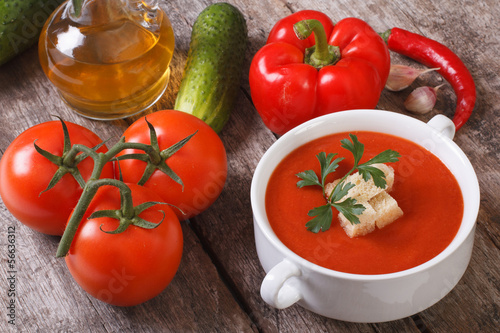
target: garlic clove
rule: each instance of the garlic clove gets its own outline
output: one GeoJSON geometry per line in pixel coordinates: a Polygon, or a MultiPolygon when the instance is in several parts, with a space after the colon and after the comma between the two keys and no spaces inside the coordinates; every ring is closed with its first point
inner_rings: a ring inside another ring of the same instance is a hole
{"type": "Polygon", "coordinates": [[[416,78],[421,75],[428,72],[437,70],[440,68],[420,69],[416,69],[408,66],[395,64],[397,65],[391,65],[390,72],[386,83],[385,88],[391,91],[400,91],[406,88],[413,83],[416,78]]]}
{"type": "Polygon", "coordinates": [[[429,112],[434,108],[437,98],[437,91],[442,85],[433,88],[428,86],[420,87],[413,90],[407,98],[404,103],[405,108],[409,111],[419,114],[425,114],[429,112]]]}

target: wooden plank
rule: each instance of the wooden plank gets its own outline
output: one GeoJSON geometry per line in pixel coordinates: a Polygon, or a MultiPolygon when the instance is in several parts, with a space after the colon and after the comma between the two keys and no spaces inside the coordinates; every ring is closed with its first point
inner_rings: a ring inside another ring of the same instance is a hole
{"type": "MultiPolygon", "coordinates": [[[[276,332],[301,331],[313,326],[319,331],[418,331],[427,329],[438,332],[457,331],[469,326],[470,318],[486,317],[490,313],[496,313],[495,308],[498,303],[498,275],[493,272],[482,272],[480,277],[472,275],[471,271],[482,266],[475,257],[480,255],[477,245],[471,267],[459,285],[443,301],[414,317],[392,322],[372,325],[345,323],[317,316],[297,306],[284,310],[274,310],[263,303],[258,294],[264,272],[260,270],[253,245],[253,232],[249,198],[250,178],[245,179],[241,173],[241,169],[254,169],[260,157],[274,139],[262,134],[267,132],[257,117],[248,114],[248,106],[241,102],[235,109],[232,121],[221,135],[232,158],[230,173],[225,191],[211,211],[217,212],[215,217],[205,215],[198,221],[193,222],[197,232],[211,247],[226,275],[232,278],[232,285],[236,288],[259,327],[265,331],[276,332]],[[475,305],[473,301],[479,294],[486,299],[481,306],[475,305]],[[474,290],[463,301],[462,294],[471,284],[474,290]],[[238,195],[242,192],[247,194],[246,200],[241,200],[238,195]],[[246,140],[242,143],[237,133],[243,133],[246,140]],[[483,294],[479,289],[486,285],[488,292],[483,294]]],[[[494,3],[483,4],[485,8],[475,6],[458,8],[451,2],[435,4],[429,1],[399,2],[386,3],[358,1],[317,2],[289,1],[285,2],[265,1],[262,6],[266,11],[253,10],[248,14],[251,26],[258,21],[259,33],[252,35],[250,53],[264,45],[268,32],[276,20],[300,9],[318,9],[330,15],[335,21],[348,16],[355,16],[367,20],[378,32],[397,25],[424,34],[458,49],[457,53],[468,63],[476,76],[481,76],[481,71],[491,71],[476,64],[478,54],[470,51],[479,49],[479,41],[471,36],[475,32],[471,24],[481,24],[477,21],[467,20],[472,10],[472,16],[481,17],[483,10],[495,12],[494,3]]],[[[434,114],[441,113],[451,117],[454,110],[455,98],[451,88],[441,93],[435,112],[418,118],[427,122],[434,114]]],[[[410,91],[398,95],[384,90],[378,108],[403,113],[402,103],[410,91]]],[[[439,77],[427,75],[418,80],[413,87],[424,84],[437,85],[443,81],[439,77]]],[[[485,243],[481,248],[491,249],[490,255],[498,257],[498,246],[484,239],[485,243]]],[[[466,128],[456,135],[458,143],[465,142],[470,134],[466,128]]],[[[414,62],[393,53],[395,61],[417,66],[414,62]]],[[[498,316],[493,320],[482,320],[483,326],[498,325],[498,316]]],[[[479,116],[477,111],[482,107],[479,103],[486,99],[481,97],[471,123],[479,116]]],[[[238,6],[245,7],[245,1],[233,1],[238,6]]],[[[250,90],[244,83],[245,95],[250,96],[250,90]]],[[[498,90],[490,89],[488,93],[490,97],[498,90]]],[[[493,147],[499,147],[497,139],[493,139],[493,147]]],[[[498,185],[488,190],[498,190],[498,185]]],[[[485,237],[480,231],[478,237],[485,237]]],[[[490,47],[489,52],[495,51],[490,47]]]]}
{"type": "MultiPolygon", "coordinates": [[[[113,331],[128,332],[156,332],[164,330],[177,331],[195,331],[212,328],[225,327],[244,332],[253,332],[255,329],[248,315],[243,312],[234,299],[196,237],[187,225],[183,223],[183,230],[185,242],[182,262],[178,272],[169,286],[158,297],[138,306],[126,308],[110,306],[91,297],[76,284],[67,269],[64,260],[54,258],[59,237],[43,235],[13,221],[4,226],[16,228],[16,258],[17,266],[15,275],[16,279],[16,326],[19,331],[74,331],[103,332],[113,331]]],[[[7,230],[3,227],[0,235],[2,248],[6,248],[7,230]]],[[[2,264],[1,268],[2,276],[11,276],[5,270],[8,265],[2,264]]],[[[2,318],[0,327],[6,327],[6,321],[2,318]]],[[[6,295],[2,295],[3,301],[6,295]]]]}
{"type": "MultiPolygon", "coordinates": [[[[260,284],[265,274],[260,266],[254,247],[252,220],[249,197],[251,178],[241,170],[248,170],[252,175],[258,161],[265,151],[275,140],[273,135],[263,126],[262,122],[250,105],[251,101],[240,98],[227,128],[222,131],[222,138],[230,155],[228,180],[224,192],[211,209],[198,218],[194,219],[193,224],[201,239],[206,239],[207,247],[211,246],[225,276],[232,286],[238,290],[238,295],[253,319],[264,332],[287,332],[308,331],[312,326],[316,331],[355,332],[370,332],[376,330],[373,326],[366,324],[354,324],[330,320],[307,311],[296,305],[284,310],[273,309],[263,302],[259,294],[260,284]],[[242,143],[241,137],[246,138],[242,143]]],[[[289,2],[282,6],[274,6],[274,1],[262,2],[262,7],[271,11],[281,9],[275,20],[269,20],[269,11],[250,12],[251,24],[259,21],[260,32],[251,42],[250,49],[254,52],[264,44],[269,30],[277,19],[291,13],[290,8],[295,3],[289,2]]],[[[412,320],[403,320],[389,326],[400,331],[418,331],[412,320]]],[[[244,84],[245,91],[240,95],[250,96],[249,88],[244,84]]],[[[243,2],[233,1],[236,6],[244,6],[243,2]]]]}
{"type": "MultiPolygon", "coordinates": [[[[59,238],[42,235],[22,225],[9,214],[2,202],[0,208],[0,217],[2,224],[0,245],[6,248],[7,228],[11,226],[16,229],[17,252],[16,309],[16,327],[8,325],[3,315],[0,324],[1,332],[7,329],[30,332],[35,331],[77,331],[100,332],[117,331],[126,332],[191,331],[218,329],[224,327],[232,331],[256,331],[248,315],[243,312],[220,277],[211,260],[204,251],[197,237],[184,222],[183,227],[185,243],[182,263],[176,276],[165,292],[145,304],[130,308],[112,307],[89,296],[75,283],[65,266],[64,260],[54,258],[59,238]]],[[[0,127],[3,134],[0,139],[0,148],[2,152],[15,137],[30,126],[53,119],[52,115],[58,115],[67,121],[78,123],[93,130],[103,138],[109,138],[111,143],[115,142],[129,123],[138,118],[108,122],[93,121],[81,117],[68,110],[44,75],[38,63],[37,51],[34,47],[0,70],[0,93],[2,116],[0,127]]],[[[176,53],[172,65],[172,80],[164,97],[152,110],[171,108],[182,76],[185,54],[181,59],[176,53]]],[[[3,260],[0,270],[2,277],[8,276],[3,260]]],[[[6,294],[2,292],[2,305],[9,301],[6,294]]],[[[178,30],[190,31],[190,26],[178,26],[178,30]]],[[[6,280],[2,278],[1,289],[5,290],[6,280]]],[[[178,19],[177,23],[186,22],[178,19]]]]}
{"type": "MultiPolygon", "coordinates": [[[[251,177],[260,158],[276,138],[263,124],[251,103],[247,73],[242,81],[240,95],[228,125],[220,134],[228,153],[229,174],[224,192],[210,209],[183,226],[185,240],[184,255],[180,269],[170,286],[158,297],[142,305],[131,308],[113,307],[91,298],[73,281],[62,260],[53,258],[59,238],[46,236],[34,232],[18,223],[0,202],[0,248],[5,249],[8,227],[16,227],[17,255],[17,327],[9,326],[1,309],[0,331],[78,331],[82,332],[235,331],[290,332],[304,331],[329,332],[405,332],[494,331],[500,324],[498,313],[500,276],[497,268],[500,263],[500,207],[498,200],[500,181],[497,165],[500,158],[500,140],[498,135],[500,82],[499,37],[490,31],[497,31],[500,9],[494,0],[464,3],[459,6],[453,1],[447,0],[436,3],[429,0],[397,1],[388,2],[379,0],[299,1],[265,0],[261,1],[235,0],[229,2],[240,8],[247,20],[250,42],[246,56],[245,74],[255,53],[263,45],[272,26],[278,19],[302,9],[317,9],[329,14],[335,22],[350,15],[363,18],[379,32],[395,26],[424,34],[446,44],[460,55],[472,72],[478,88],[478,102],[472,118],[454,138],[470,158],[477,172],[482,192],[482,200],[472,261],[462,280],[442,301],[413,317],[381,324],[354,324],[323,318],[297,306],[282,310],[271,309],[260,297],[259,291],[264,272],[259,263],[255,249],[249,194],[251,177]]],[[[113,144],[127,126],[142,114],[125,120],[106,122],[93,121],[78,116],[67,109],[43,74],[39,65],[35,47],[0,69],[0,154],[22,130],[35,124],[52,119],[53,114],[88,127],[113,144]]],[[[149,112],[173,107],[187,55],[192,24],[201,10],[214,1],[203,0],[189,3],[177,0],[161,3],[173,24],[176,40],[170,84],[164,96],[149,112]]],[[[417,117],[425,121],[437,113],[453,116],[455,97],[449,86],[445,86],[440,92],[436,109],[428,115],[417,117]]],[[[402,102],[409,92],[394,93],[383,91],[378,108],[404,113],[402,102]]],[[[1,307],[8,303],[6,279],[9,275],[3,251],[0,266],[1,307]]],[[[442,82],[437,75],[426,75],[415,82],[414,87],[424,84],[436,85],[442,82]]],[[[393,54],[393,61],[417,66],[411,61],[393,54]]]]}

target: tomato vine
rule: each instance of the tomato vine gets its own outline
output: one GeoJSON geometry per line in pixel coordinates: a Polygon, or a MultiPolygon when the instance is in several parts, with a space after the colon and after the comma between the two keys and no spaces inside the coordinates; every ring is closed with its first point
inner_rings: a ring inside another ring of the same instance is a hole
{"type": "Polygon", "coordinates": [[[145,153],[121,155],[119,159],[139,159],[149,164],[140,180],[144,183],[152,174],[154,170],[159,169],[165,173],[182,186],[182,181],[166,163],[167,159],[184,146],[197,132],[190,135],[166,149],[160,151],[157,143],[156,132],[153,126],[148,122],[151,144],[126,142],[124,136],[106,152],[97,152],[95,148],[91,148],[80,144],[71,145],[68,131],[65,122],[61,120],[64,133],[64,153],[60,158],[36,146],[39,153],[58,165],[67,165],[72,166],[72,168],[61,166],[54,175],[46,191],[55,185],[64,173],[71,173],[83,188],[83,192],[68,221],[67,226],[63,234],[56,253],[56,257],[64,257],[68,252],[79,225],[90,203],[100,187],[108,185],[117,187],[120,191],[122,205],[120,213],[107,211],[96,212],[95,216],[104,216],[117,218],[121,221],[119,227],[111,233],[123,232],[131,224],[148,229],[155,227],[159,224],[150,223],[138,217],[138,213],[160,202],[149,202],[137,207],[133,207],[130,188],[120,180],[104,178],[99,179],[105,164],[118,159],[114,156],[127,149],[134,149],[143,151],[145,153]],[[86,183],[75,171],[77,163],[87,157],[94,159],[94,167],[90,178],[86,183]]]}

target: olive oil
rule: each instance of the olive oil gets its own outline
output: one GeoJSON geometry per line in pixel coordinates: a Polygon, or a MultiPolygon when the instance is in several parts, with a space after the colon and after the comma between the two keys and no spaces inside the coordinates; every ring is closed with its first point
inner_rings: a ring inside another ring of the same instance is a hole
{"type": "Polygon", "coordinates": [[[40,36],[39,49],[40,63],[47,77],[58,89],[63,100],[77,112],[86,117],[97,119],[114,119],[127,117],[147,109],[159,99],[165,90],[168,83],[170,74],[169,65],[173,55],[175,41],[172,27],[165,13],[159,8],[149,11],[141,7],[127,8],[135,1],[103,0],[84,2],[82,13],[77,19],[71,15],[71,3],[64,4],[56,10],[46,24],[40,36]]]}

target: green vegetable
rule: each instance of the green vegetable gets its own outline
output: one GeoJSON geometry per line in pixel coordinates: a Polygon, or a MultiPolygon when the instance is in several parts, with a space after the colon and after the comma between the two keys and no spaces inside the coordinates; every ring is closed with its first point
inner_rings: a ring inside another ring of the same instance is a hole
{"type": "MultiPolygon", "coordinates": [[[[362,214],[365,208],[362,204],[356,204],[356,199],[349,197],[341,201],[347,194],[355,185],[349,182],[345,184],[345,179],[353,172],[357,169],[358,173],[363,176],[364,181],[368,181],[372,178],[376,186],[382,188],[386,187],[385,175],[383,171],[371,165],[381,163],[397,162],[400,155],[398,152],[389,149],[377,155],[365,163],[359,164],[364,152],[364,145],[360,143],[355,135],[349,134],[351,140],[345,139],[341,140],[342,147],[350,151],[354,157],[354,165],[350,171],[345,175],[341,179],[327,199],[327,203],[322,206],[314,208],[308,212],[308,216],[313,217],[306,225],[307,229],[315,233],[328,230],[330,228],[333,217],[331,207],[335,208],[341,213],[353,224],[360,224],[358,216],[362,214]]],[[[323,151],[317,155],[320,164],[321,176],[321,182],[313,170],[307,170],[296,175],[302,179],[296,183],[299,188],[316,185],[321,187],[325,193],[325,181],[326,177],[337,169],[338,163],[345,158],[337,158],[331,161],[337,154],[329,153],[327,156],[323,151]]]]}
{"type": "Polygon", "coordinates": [[[46,1],[38,0],[0,0],[0,65],[5,63],[31,46],[37,41],[43,26],[47,19],[51,14],[63,0],[50,0],[46,1]]]}
{"type": "Polygon", "coordinates": [[[238,9],[228,3],[217,3],[207,7],[200,13],[193,26],[189,52],[183,77],[175,104],[174,109],[192,114],[203,120],[217,132],[221,130],[228,120],[234,103],[238,93],[243,67],[247,42],[247,29],[245,19],[238,9]]]}

